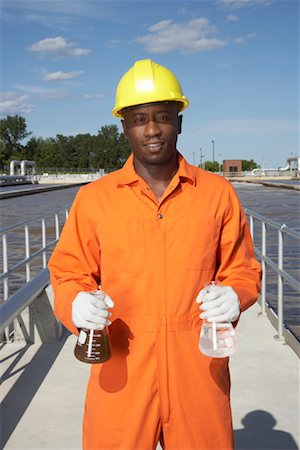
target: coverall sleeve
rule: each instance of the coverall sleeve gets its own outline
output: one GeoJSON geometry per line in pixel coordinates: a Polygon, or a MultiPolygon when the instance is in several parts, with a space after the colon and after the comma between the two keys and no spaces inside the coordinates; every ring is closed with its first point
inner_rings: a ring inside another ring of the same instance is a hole
{"type": "Polygon", "coordinates": [[[74,334],[78,334],[78,330],[74,325],[71,317],[72,303],[79,291],[90,291],[98,288],[100,281],[100,245],[97,238],[96,228],[92,216],[89,211],[93,206],[92,198],[91,200],[87,194],[83,195],[85,189],[81,187],[74,201],[58,242],[49,261],[50,278],[54,291],[54,312],[58,319],[74,334]]]}
{"type": "Polygon", "coordinates": [[[243,311],[254,304],[260,291],[261,269],[259,262],[255,259],[252,241],[246,217],[234,190],[229,182],[228,204],[222,226],[218,252],[218,267],[216,275],[216,279],[224,285],[232,286],[239,298],[241,309],[243,311]]]}

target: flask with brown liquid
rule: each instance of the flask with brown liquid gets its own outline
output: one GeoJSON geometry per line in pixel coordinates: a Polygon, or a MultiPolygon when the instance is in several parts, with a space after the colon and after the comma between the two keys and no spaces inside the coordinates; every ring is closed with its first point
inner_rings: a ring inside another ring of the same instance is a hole
{"type": "Polygon", "coordinates": [[[111,356],[111,348],[108,327],[106,327],[102,330],[95,330],[81,329],[78,338],[74,351],[76,358],[83,362],[95,364],[96,363],[102,363],[108,360],[111,356]]]}

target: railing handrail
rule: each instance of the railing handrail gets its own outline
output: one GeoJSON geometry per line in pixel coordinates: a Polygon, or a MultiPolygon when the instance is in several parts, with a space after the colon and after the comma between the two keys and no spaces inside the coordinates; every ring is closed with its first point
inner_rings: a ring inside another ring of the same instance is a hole
{"type": "Polygon", "coordinates": [[[47,250],[51,248],[57,241],[56,239],[55,239],[51,241],[51,242],[34,253],[29,257],[25,258],[21,260],[17,263],[9,268],[7,271],[0,273],[0,280],[4,279],[5,278],[19,268],[22,267],[31,261],[37,256],[38,256],[42,254],[47,250]]]}
{"type": "Polygon", "coordinates": [[[47,213],[47,212],[44,213],[31,219],[13,224],[2,228],[0,228],[0,234],[3,234],[10,230],[18,228],[29,224],[37,221],[44,218],[51,216],[56,213],[68,210],[68,207],[66,206],[64,207],[58,208],[51,211],[47,213]]]}
{"type": "Polygon", "coordinates": [[[250,209],[246,208],[244,208],[245,213],[249,213],[250,215],[267,224],[279,230],[279,229],[284,233],[296,238],[296,239],[300,239],[300,232],[297,230],[289,227],[285,224],[283,224],[272,219],[266,217],[250,209]]]}
{"type": "Polygon", "coordinates": [[[42,255],[42,268],[47,268],[47,252],[53,248],[59,239],[60,233],[60,226],[63,225],[68,215],[69,208],[65,206],[45,213],[28,220],[16,223],[0,229],[0,233],[2,240],[2,256],[3,269],[1,269],[0,280],[3,284],[3,299],[5,303],[10,296],[10,287],[9,282],[13,273],[21,268],[25,268],[25,282],[31,281],[31,261],[42,255]],[[25,254],[21,256],[17,262],[10,261],[10,244],[9,239],[10,235],[19,232],[24,234],[24,248],[25,254]],[[41,247],[39,242],[36,238],[36,232],[38,223],[40,228],[41,247]],[[56,236],[52,236],[52,228],[53,224],[56,236]],[[31,242],[32,233],[35,232],[35,237],[31,242]],[[34,247],[38,242],[39,248],[34,247]],[[50,224],[49,218],[52,219],[50,224]],[[54,218],[54,224],[52,222],[54,218]]]}
{"type": "Polygon", "coordinates": [[[10,300],[5,302],[0,305],[0,335],[5,331],[6,327],[10,325],[15,318],[28,306],[31,304],[48,284],[50,279],[49,271],[46,267],[38,273],[35,277],[25,284],[8,298],[10,300]]]}
{"type": "MultiPolygon", "coordinates": [[[[267,304],[266,295],[266,266],[270,267],[277,273],[278,279],[277,295],[278,297],[278,313],[276,317],[276,326],[278,333],[278,337],[281,341],[285,336],[283,310],[283,279],[297,291],[300,291],[300,282],[286,271],[283,266],[283,233],[287,234],[299,240],[300,234],[298,231],[281,224],[245,207],[245,212],[250,218],[250,231],[254,239],[254,219],[260,221],[262,226],[261,245],[261,250],[256,246],[254,246],[255,254],[260,258],[263,269],[263,273],[261,299],[262,315],[266,315],[267,304]],[[267,254],[266,244],[266,223],[277,229],[278,235],[278,262],[273,261],[267,254]]],[[[1,322],[0,323],[0,330],[4,330],[15,317],[34,300],[41,291],[49,282],[49,270],[45,268],[36,276],[30,280],[17,291],[8,298],[0,307],[1,322]]],[[[60,208],[49,213],[47,216],[54,213],[65,208],[60,208]]],[[[22,261],[23,264],[28,263],[28,258],[22,261]]],[[[41,249],[45,251],[46,245],[41,249]]],[[[46,217],[45,215],[38,217],[40,218],[46,217]]],[[[29,222],[22,222],[23,225],[29,222]]],[[[37,219],[35,219],[28,221],[30,222],[37,219]]],[[[36,252],[41,254],[41,251],[36,252]]],[[[288,342],[293,348],[292,344],[288,342]]]]}
{"type": "Polygon", "coordinates": [[[297,354],[299,350],[299,339],[288,332],[284,318],[284,281],[288,283],[296,292],[300,293],[300,282],[293,276],[284,269],[284,233],[294,238],[299,239],[300,235],[299,231],[288,227],[286,224],[281,224],[249,209],[245,208],[245,212],[249,217],[250,232],[254,243],[255,241],[255,234],[254,219],[261,223],[261,249],[254,244],[255,255],[260,258],[262,269],[262,277],[260,301],[262,310],[261,315],[267,315],[277,330],[279,340],[286,340],[297,354]],[[272,304],[267,302],[267,283],[266,279],[267,267],[271,268],[277,275],[277,309],[276,313],[272,304]],[[278,253],[276,262],[267,255],[267,225],[271,226],[277,230],[277,243],[278,253]]]}

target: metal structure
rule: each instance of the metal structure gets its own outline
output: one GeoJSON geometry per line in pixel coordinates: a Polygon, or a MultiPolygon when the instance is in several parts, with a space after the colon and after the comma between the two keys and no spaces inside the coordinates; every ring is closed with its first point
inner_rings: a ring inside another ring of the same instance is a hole
{"type": "Polygon", "coordinates": [[[284,167],[279,167],[278,170],[284,172],[293,170],[292,169],[293,165],[292,163],[294,162],[296,163],[295,166],[296,166],[295,168],[299,174],[300,172],[300,156],[296,156],[298,157],[291,157],[287,159],[287,165],[284,167]]]}
{"type": "MultiPolygon", "coordinates": [[[[68,210],[64,207],[45,215],[37,217],[29,221],[16,224],[0,230],[2,236],[3,270],[0,279],[3,283],[4,302],[0,307],[0,328],[1,332],[32,302],[37,298],[42,290],[50,283],[47,265],[47,251],[52,249],[59,238],[61,222],[58,215],[63,215],[65,221],[68,215],[68,210]],[[25,244],[25,258],[8,268],[8,248],[7,237],[8,233],[20,228],[24,230],[25,244]],[[9,276],[20,267],[26,267],[26,283],[15,293],[9,296],[9,276]],[[40,230],[42,237],[42,246],[30,255],[30,238],[29,225],[38,221],[40,222],[40,230]],[[43,257],[42,270],[32,280],[30,265],[33,259],[40,255],[43,257]],[[55,238],[47,244],[47,234],[46,221],[50,218],[55,221],[55,238]]],[[[271,219],[265,217],[249,209],[245,209],[249,222],[250,230],[253,240],[256,236],[254,224],[259,225],[260,231],[259,237],[261,245],[255,245],[255,254],[261,262],[263,270],[262,285],[260,300],[262,316],[267,316],[278,332],[278,340],[284,340],[298,353],[300,344],[296,337],[286,328],[284,321],[284,312],[283,282],[288,283],[298,294],[300,290],[300,282],[284,269],[284,237],[288,236],[297,242],[300,238],[300,232],[294,230],[271,219]],[[277,274],[277,314],[267,300],[268,287],[266,277],[266,271],[267,267],[272,269],[277,274]],[[276,262],[267,253],[267,227],[274,228],[278,235],[277,244],[278,257],[276,262]]]]}
{"type": "Polygon", "coordinates": [[[18,161],[20,160],[11,160],[10,163],[10,175],[12,176],[21,174],[22,176],[29,175],[34,175],[35,173],[36,164],[35,161],[24,160],[18,161]]]}
{"type": "Polygon", "coordinates": [[[2,238],[2,254],[3,270],[0,276],[0,280],[3,284],[3,298],[5,302],[10,294],[9,280],[11,275],[20,269],[25,268],[25,283],[31,280],[31,261],[42,255],[42,268],[47,268],[47,251],[51,250],[59,239],[60,229],[64,223],[68,215],[68,208],[60,208],[46,214],[35,217],[28,221],[20,222],[0,229],[0,233],[2,238]],[[24,237],[24,251],[25,257],[13,265],[10,265],[9,258],[9,237],[15,238],[18,232],[18,238],[22,233],[24,237]],[[32,233],[30,233],[32,225],[34,225],[35,242],[38,234],[41,239],[41,246],[31,254],[30,245],[33,238],[32,233]],[[50,228],[54,229],[55,237],[49,241],[50,228]]]}
{"type": "Polygon", "coordinates": [[[300,292],[300,282],[294,277],[287,272],[284,268],[284,239],[287,235],[294,240],[295,246],[300,239],[300,232],[290,228],[286,225],[265,217],[260,214],[246,208],[245,212],[249,220],[250,231],[253,241],[255,240],[254,223],[256,220],[260,226],[260,240],[261,238],[260,249],[256,244],[254,247],[256,256],[261,262],[263,274],[260,301],[262,310],[261,315],[267,315],[273,325],[277,330],[278,334],[277,338],[280,340],[285,340],[296,352],[299,351],[299,342],[293,334],[289,332],[284,323],[284,307],[283,284],[286,283],[299,294],[300,292]],[[267,301],[267,286],[266,273],[268,267],[277,274],[277,313],[267,301]],[[277,261],[267,255],[267,226],[275,229],[277,233],[277,261]]]}
{"type": "Polygon", "coordinates": [[[36,299],[47,286],[49,283],[49,273],[48,269],[44,269],[39,272],[39,274],[27,283],[23,285],[20,289],[10,296],[9,301],[4,302],[0,307],[1,314],[0,331],[0,335],[5,332],[6,327],[8,327],[17,316],[36,299]]]}

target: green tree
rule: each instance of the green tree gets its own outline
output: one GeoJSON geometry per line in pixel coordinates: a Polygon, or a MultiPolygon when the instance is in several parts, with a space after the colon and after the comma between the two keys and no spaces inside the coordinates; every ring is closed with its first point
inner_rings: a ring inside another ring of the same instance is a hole
{"type": "Polygon", "coordinates": [[[96,146],[94,150],[96,160],[98,168],[111,169],[116,169],[120,168],[128,157],[130,153],[130,148],[128,142],[125,138],[124,133],[119,133],[118,129],[116,125],[109,125],[107,126],[102,126],[98,133],[97,138],[97,142],[96,146]]]}
{"type": "Polygon", "coordinates": [[[116,125],[108,125],[102,126],[97,135],[81,134],[74,136],[66,136],[59,134],[54,138],[31,137],[25,146],[20,145],[20,140],[32,134],[27,131],[25,119],[19,116],[5,118],[1,122],[0,149],[0,168],[9,164],[9,160],[14,159],[24,159],[35,160],[38,170],[62,169],[69,172],[73,169],[83,169],[96,171],[100,169],[110,170],[114,170],[122,167],[130,152],[130,148],[127,140],[122,132],[120,133],[116,125]]]}
{"type": "Polygon", "coordinates": [[[217,161],[211,162],[213,161],[205,161],[205,162],[204,166],[205,170],[213,172],[219,172],[219,163],[217,161]]]}
{"type": "Polygon", "coordinates": [[[252,159],[250,161],[246,160],[242,160],[242,171],[249,171],[253,170],[253,169],[258,167],[257,163],[252,159]]]}
{"type": "Polygon", "coordinates": [[[74,167],[79,168],[83,168],[87,169],[90,168],[91,161],[92,155],[95,151],[97,136],[92,136],[88,133],[85,134],[81,134],[74,136],[73,140],[74,152],[74,156],[76,160],[74,167]]]}
{"type": "Polygon", "coordinates": [[[44,139],[40,138],[37,141],[37,145],[35,153],[35,159],[38,170],[40,168],[51,168],[55,166],[56,152],[56,143],[54,138],[48,138],[44,139]]]}
{"type": "Polygon", "coordinates": [[[3,145],[4,142],[4,148],[1,144],[0,157],[0,165],[2,169],[6,166],[8,166],[10,160],[15,158],[17,159],[22,156],[23,147],[20,142],[32,133],[27,131],[27,126],[26,121],[24,117],[18,115],[12,116],[9,115],[5,118],[0,120],[0,138],[3,145]]]}
{"type": "Polygon", "coordinates": [[[35,160],[36,156],[36,151],[37,153],[39,143],[39,139],[34,136],[33,137],[29,139],[25,146],[23,147],[22,154],[22,159],[33,160],[35,160]]]}

